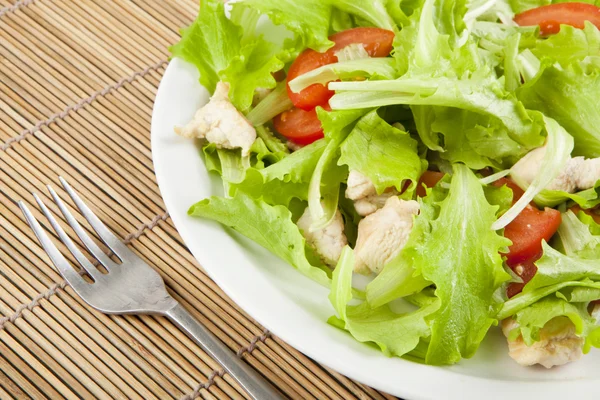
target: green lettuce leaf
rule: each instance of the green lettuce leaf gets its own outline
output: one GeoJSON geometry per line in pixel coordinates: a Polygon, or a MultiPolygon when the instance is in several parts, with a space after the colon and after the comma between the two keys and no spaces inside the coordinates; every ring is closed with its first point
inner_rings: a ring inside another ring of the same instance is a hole
{"type": "Polygon", "coordinates": [[[349,245],[353,248],[355,246],[358,234],[358,225],[362,219],[362,218],[357,212],[354,205],[354,202],[346,197],[344,194],[347,186],[343,185],[340,189],[339,208],[344,220],[344,231],[348,241],[349,245]]]}
{"type": "Polygon", "coordinates": [[[563,252],[568,256],[577,256],[581,258],[591,259],[600,257],[600,236],[594,235],[590,230],[590,226],[581,220],[571,211],[561,214],[562,220],[557,233],[561,243],[563,252]]]}
{"type": "MultiPolygon", "coordinates": [[[[506,185],[499,187],[494,186],[486,182],[484,188],[484,193],[489,204],[496,206],[498,206],[497,216],[504,214],[512,205],[513,201],[513,191],[506,185]]],[[[479,181],[484,183],[486,178],[484,178],[479,181]]]]}
{"type": "Polygon", "coordinates": [[[280,82],[274,90],[270,93],[249,112],[246,117],[255,127],[262,125],[272,120],[276,116],[281,113],[288,110],[293,107],[293,104],[289,98],[287,91],[287,86],[286,82],[280,82]]]}
{"type": "Polygon", "coordinates": [[[271,206],[259,199],[254,199],[239,190],[233,198],[211,197],[192,206],[188,212],[189,216],[211,219],[220,223],[236,231],[254,241],[299,270],[303,274],[325,286],[329,286],[330,280],[326,271],[310,264],[305,253],[306,242],[299,229],[293,221],[291,212],[283,206],[271,206]]]}
{"type": "Polygon", "coordinates": [[[338,314],[339,318],[344,321],[347,319],[346,309],[348,304],[352,299],[352,273],[355,261],[354,252],[350,247],[345,246],[342,252],[336,267],[333,272],[331,290],[329,296],[329,300],[338,314]]]}
{"type": "Polygon", "coordinates": [[[348,177],[348,167],[338,165],[338,160],[340,156],[340,146],[350,133],[356,121],[365,114],[367,110],[359,110],[327,112],[318,106],[317,114],[322,123],[326,144],[323,153],[315,167],[310,181],[308,197],[309,208],[313,222],[312,229],[319,229],[327,226],[334,217],[337,210],[341,185],[348,177]]]}
{"type": "Polygon", "coordinates": [[[499,166],[504,156],[513,156],[522,152],[521,146],[506,135],[499,137],[500,129],[494,129],[493,118],[465,110],[447,107],[434,107],[435,118],[431,126],[431,130],[442,134],[444,139],[444,146],[440,156],[452,163],[462,162],[472,169],[477,170],[492,166],[499,166]],[[487,138],[494,138],[482,145],[484,141],[479,139],[482,135],[487,138]],[[488,157],[481,154],[477,151],[482,151],[493,156],[488,157]],[[474,136],[479,140],[473,141],[474,136]],[[503,149],[508,147],[508,151],[503,149]]]}
{"type": "Polygon", "coordinates": [[[462,17],[467,8],[461,2],[433,0],[426,0],[420,4],[411,5],[419,8],[408,19],[404,24],[394,43],[395,47],[394,56],[397,61],[400,74],[408,73],[413,75],[432,76],[439,76],[454,72],[451,60],[453,51],[452,45],[457,44],[459,36],[465,26],[462,17]]]}
{"type": "Polygon", "coordinates": [[[556,292],[556,296],[568,302],[573,303],[589,303],[596,300],[600,299],[600,289],[592,287],[574,286],[576,287],[572,287],[566,288],[560,291],[556,292]]]}
{"type": "Polygon", "coordinates": [[[595,282],[600,280],[600,237],[592,232],[591,228],[597,224],[590,217],[582,213],[585,222],[577,218],[571,210],[562,214],[562,221],[559,227],[558,232],[562,253],[543,242],[543,256],[535,263],[538,269],[536,274],[523,290],[524,293],[536,292],[542,288],[555,286],[566,282],[586,280],[595,282]]]}
{"type": "MultiPolygon", "coordinates": [[[[286,156],[290,154],[288,147],[277,137],[273,134],[271,130],[264,126],[257,126],[256,129],[258,139],[263,142],[268,150],[276,156],[274,161],[278,161],[286,156]]],[[[259,153],[258,150],[254,152],[259,153]]]]}
{"type": "Polygon", "coordinates": [[[204,156],[204,160],[208,171],[218,173],[221,177],[223,181],[225,194],[229,196],[236,187],[246,181],[252,181],[252,179],[248,179],[248,171],[264,169],[266,165],[272,165],[286,157],[289,153],[288,148],[263,125],[257,128],[257,138],[250,149],[250,155],[246,157],[242,156],[241,150],[221,149],[212,143],[206,143],[202,149],[204,156]]]}
{"type": "Polygon", "coordinates": [[[544,190],[536,196],[536,203],[542,206],[550,207],[554,207],[567,201],[570,200],[576,203],[584,209],[592,208],[600,204],[600,180],[595,185],[595,187],[582,191],[574,193],[569,193],[564,191],[544,190]]]}
{"type": "Polygon", "coordinates": [[[507,0],[512,9],[514,13],[520,13],[528,10],[534,8],[540,7],[546,5],[552,4],[554,2],[551,0],[507,0]]]}
{"type": "Polygon", "coordinates": [[[331,22],[330,33],[337,33],[345,30],[350,29],[355,27],[351,15],[336,8],[333,8],[331,16],[331,22]]]}
{"type": "Polygon", "coordinates": [[[352,273],[354,265],[354,258],[352,250],[346,247],[334,272],[331,287],[330,300],[339,317],[331,317],[328,322],[332,325],[346,330],[357,340],[361,342],[375,343],[386,356],[402,356],[412,351],[418,346],[421,339],[429,336],[430,332],[427,320],[439,307],[439,302],[435,299],[429,304],[415,311],[405,314],[398,314],[394,312],[387,306],[372,309],[366,301],[356,307],[347,305],[352,299],[352,273]]]}
{"type": "Polygon", "coordinates": [[[248,7],[244,7],[237,3],[232,1],[230,11],[230,19],[234,24],[238,26],[243,30],[244,34],[242,39],[243,43],[241,44],[246,44],[246,42],[251,41],[257,34],[257,30],[260,13],[256,10],[248,7]]]}
{"type": "MultiPolygon", "coordinates": [[[[545,327],[547,331],[561,331],[570,320],[575,327],[575,332],[578,336],[586,338],[593,338],[597,335],[591,335],[594,330],[600,329],[596,324],[595,319],[591,316],[587,310],[587,303],[576,303],[574,304],[557,297],[549,296],[518,312],[515,316],[516,322],[520,325],[510,333],[509,338],[516,338],[521,334],[526,345],[529,346],[540,339],[540,330],[545,327]]],[[[598,346],[598,341],[594,340],[586,345],[588,349],[592,344],[598,346]]]]}
{"type": "MultiPolygon", "coordinates": [[[[262,138],[258,137],[253,144],[251,148],[251,152],[253,151],[257,154],[251,154],[250,159],[250,165],[258,169],[262,169],[267,165],[269,165],[278,161],[286,155],[284,154],[274,154],[267,146],[262,138]]],[[[246,177],[244,176],[240,182],[246,177]]]]}
{"type": "Polygon", "coordinates": [[[521,33],[515,33],[506,40],[506,45],[504,48],[504,67],[505,87],[507,91],[514,92],[521,84],[521,75],[517,65],[517,59],[519,52],[519,45],[521,37],[521,33]]]}
{"type": "Polygon", "coordinates": [[[263,88],[270,89],[275,87],[277,83],[272,74],[284,68],[284,64],[275,55],[276,48],[273,44],[266,41],[261,38],[253,41],[242,47],[238,56],[234,58],[228,67],[219,73],[222,80],[230,83],[230,89],[229,96],[233,104],[242,112],[247,112],[251,106],[256,88],[263,88]]]}
{"type": "Polygon", "coordinates": [[[432,125],[435,119],[435,107],[415,105],[411,105],[410,108],[413,114],[416,129],[419,137],[425,146],[431,150],[437,151],[441,151],[445,150],[440,146],[440,138],[438,132],[433,132],[432,125]]]}
{"type": "Polygon", "coordinates": [[[403,7],[408,5],[409,1],[403,0],[388,0],[386,6],[387,11],[392,19],[398,27],[403,27],[409,23],[409,17],[403,8],[403,7]]]}
{"type": "Polygon", "coordinates": [[[267,14],[273,22],[278,25],[283,25],[288,29],[296,34],[302,39],[304,46],[322,52],[333,46],[333,43],[328,38],[332,9],[328,3],[320,0],[304,0],[300,2],[291,0],[244,0],[240,5],[246,7],[250,7],[257,10],[263,14],[267,14]]]}
{"type": "Polygon", "coordinates": [[[504,270],[500,251],[510,245],[510,241],[495,232],[491,227],[496,218],[497,206],[490,205],[487,201],[481,184],[475,175],[464,165],[454,164],[454,171],[448,196],[439,205],[439,216],[431,222],[431,230],[419,248],[414,261],[415,268],[422,273],[423,277],[436,285],[436,295],[441,301],[440,309],[431,317],[431,327],[432,333],[426,361],[431,364],[450,364],[472,356],[476,351],[491,325],[497,322],[495,316],[502,303],[494,294],[503,283],[511,278],[504,270]]]}
{"type": "Polygon", "coordinates": [[[427,320],[439,306],[439,302],[405,314],[398,314],[394,312],[387,306],[371,309],[366,302],[358,306],[348,306],[346,322],[336,317],[332,317],[327,321],[332,325],[348,331],[359,342],[376,344],[386,356],[404,356],[416,348],[422,339],[430,335],[430,329],[427,320]]]}
{"type": "Polygon", "coordinates": [[[333,82],[329,84],[329,88],[337,91],[330,101],[331,107],[335,110],[351,109],[384,106],[397,104],[442,106],[458,108],[486,115],[500,119],[507,128],[509,137],[527,149],[531,149],[543,145],[543,137],[541,133],[541,124],[529,116],[522,104],[509,94],[499,94],[502,90],[498,82],[491,78],[483,77],[459,80],[445,77],[437,78],[401,78],[393,81],[333,82]]]}
{"type": "MultiPolygon", "coordinates": [[[[217,0],[201,0],[199,14],[195,21],[187,28],[182,30],[182,36],[180,41],[170,48],[173,56],[182,58],[196,66],[200,72],[200,83],[213,93],[218,82],[222,80],[230,83],[230,91],[229,95],[232,102],[240,111],[247,112],[251,105],[254,93],[257,88],[273,88],[277,84],[271,73],[282,69],[284,65],[275,55],[275,47],[261,37],[253,37],[225,16],[223,1],[217,0]]],[[[239,20],[246,25],[253,24],[240,16],[239,20]]]]}
{"type": "Polygon", "coordinates": [[[227,68],[235,57],[239,55],[241,48],[240,42],[243,35],[241,28],[228,19],[225,15],[223,2],[218,0],[200,0],[200,11],[195,21],[188,27],[181,31],[181,40],[169,49],[174,56],[181,58],[195,65],[200,72],[200,83],[212,93],[220,80],[219,73],[227,68]]]}
{"type": "MultiPolygon", "coordinates": [[[[593,216],[588,214],[584,212],[579,212],[578,214],[578,218],[589,227],[591,233],[596,236],[600,235],[600,224],[597,223],[593,217],[593,216]]],[[[597,214],[598,210],[591,210],[592,213],[597,214]]]]}
{"type": "Polygon", "coordinates": [[[358,120],[372,110],[370,109],[348,110],[342,111],[328,112],[318,106],[317,111],[319,119],[321,122],[326,140],[330,141],[338,139],[338,136],[345,136],[339,132],[347,131],[350,132],[358,120]]]}
{"type": "Polygon", "coordinates": [[[262,199],[270,205],[279,205],[288,206],[294,197],[307,202],[309,195],[309,184],[314,171],[327,145],[326,140],[319,140],[294,152],[281,160],[263,169],[251,168],[247,170],[245,179],[238,184],[232,185],[234,189],[242,191],[256,199],[262,199]]]}
{"type": "Polygon", "coordinates": [[[568,281],[577,281],[587,278],[595,281],[600,280],[600,259],[589,259],[576,256],[568,256],[559,252],[551,247],[547,243],[543,243],[543,256],[535,264],[538,269],[537,273],[527,285],[523,289],[524,292],[530,292],[540,288],[568,281]]]}
{"type": "MultiPolygon", "coordinates": [[[[552,4],[568,2],[572,2],[573,1],[557,0],[508,0],[508,2],[515,13],[520,13],[527,10],[535,8],[552,4]]],[[[600,7],[600,1],[596,0],[577,0],[577,2],[581,2],[585,3],[594,4],[600,7]]]]}
{"type": "MultiPolygon", "coordinates": [[[[423,278],[423,276],[415,271],[412,261],[410,257],[414,252],[414,248],[410,247],[404,249],[398,256],[387,264],[384,269],[367,287],[367,300],[372,307],[379,307],[397,299],[412,295],[431,285],[431,282],[423,278]]],[[[413,237],[419,237],[416,233],[413,237]]]]}
{"type": "Polygon", "coordinates": [[[391,2],[387,0],[358,1],[356,0],[329,0],[334,7],[349,14],[351,14],[363,20],[367,21],[374,26],[392,31],[396,29],[394,21],[388,12],[385,4],[391,2]]]}
{"type": "Polygon", "coordinates": [[[399,191],[403,191],[405,182],[411,182],[411,187],[407,190],[407,194],[412,194],[423,171],[426,167],[417,153],[417,141],[413,139],[406,133],[390,125],[379,116],[375,109],[359,120],[350,134],[341,146],[341,156],[338,163],[348,165],[349,169],[358,171],[370,178],[379,194],[383,193],[387,188],[394,187],[399,191]]]}
{"type": "Polygon", "coordinates": [[[573,136],[575,143],[573,155],[594,158],[600,156],[600,132],[597,128],[600,124],[600,114],[597,109],[597,95],[600,91],[600,68],[586,68],[580,65],[571,65],[565,68],[558,68],[554,66],[543,66],[538,76],[517,90],[518,97],[527,108],[539,110],[549,117],[553,118],[573,136]]]}
{"type": "Polygon", "coordinates": [[[503,167],[512,165],[527,152],[527,148],[523,146],[511,138],[507,128],[495,118],[483,118],[482,122],[487,120],[487,123],[480,123],[469,129],[465,132],[466,137],[470,146],[474,152],[491,161],[493,165],[498,166],[500,163],[503,167]]]}
{"type": "MultiPolygon", "coordinates": [[[[215,145],[209,143],[204,146],[202,150],[204,154],[205,163],[208,171],[218,173],[221,177],[223,181],[224,193],[229,195],[231,186],[241,182],[245,179],[246,173],[251,166],[250,161],[250,157],[243,157],[240,150],[236,150],[218,149],[215,145]]],[[[256,141],[252,149],[260,151],[262,141],[256,141]]],[[[265,148],[267,154],[269,150],[265,148]]],[[[261,156],[266,156],[266,154],[261,154],[261,156]]]]}
{"type": "Polygon", "coordinates": [[[547,59],[553,62],[558,62],[561,66],[566,67],[575,62],[579,62],[583,60],[587,57],[596,57],[600,56],[600,32],[597,27],[586,20],[584,30],[567,25],[561,26],[560,32],[551,36],[544,40],[537,40],[535,47],[531,47],[531,52],[540,59],[547,59]]]}
{"type": "Polygon", "coordinates": [[[411,295],[404,297],[404,300],[410,304],[414,305],[418,307],[423,307],[429,305],[434,302],[437,301],[437,297],[435,295],[435,289],[432,285],[422,290],[411,295]]]}
{"type": "Polygon", "coordinates": [[[513,340],[522,335],[524,342],[529,346],[540,339],[540,331],[543,327],[548,332],[561,331],[569,321],[574,325],[578,336],[585,338],[583,350],[586,354],[592,346],[600,347],[600,328],[595,320],[588,311],[590,302],[600,298],[600,282],[593,282],[589,280],[572,281],[537,289],[531,292],[519,294],[506,302],[499,315],[503,318],[514,316],[519,326],[510,332],[509,339],[513,340]]]}
{"type": "Polygon", "coordinates": [[[325,65],[301,75],[289,82],[289,86],[292,91],[297,93],[314,84],[320,84],[325,85],[329,82],[340,79],[355,79],[360,77],[374,79],[394,79],[396,72],[394,66],[394,61],[390,58],[366,58],[364,59],[346,61],[325,65]]]}
{"type": "MultiPolygon", "coordinates": [[[[222,170],[219,155],[215,144],[207,143],[202,148],[202,153],[204,157],[204,161],[207,169],[209,172],[213,172],[217,173],[221,176],[222,170]]],[[[241,151],[240,154],[241,157],[241,151]]]]}
{"type": "Polygon", "coordinates": [[[216,149],[220,160],[222,179],[227,183],[239,183],[244,180],[246,171],[250,166],[250,162],[249,157],[242,157],[239,151],[235,151],[223,149],[216,149]]]}
{"type": "Polygon", "coordinates": [[[580,281],[567,281],[526,292],[523,292],[506,301],[503,305],[497,316],[498,319],[504,319],[509,317],[549,295],[555,294],[559,297],[568,299],[568,293],[574,290],[573,288],[580,288],[583,290],[595,290],[600,289],[600,282],[595,282],[589,279],[585,279],[580,281]]]}

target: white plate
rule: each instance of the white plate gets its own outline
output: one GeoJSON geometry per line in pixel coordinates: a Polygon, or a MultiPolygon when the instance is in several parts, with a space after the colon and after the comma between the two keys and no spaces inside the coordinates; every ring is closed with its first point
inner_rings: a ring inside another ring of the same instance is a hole
{"type": "Polygon", "coordinates": [[[597,392],[600,381],[600,354],[593,352],[578,362],[567,366],[550,370],[520,367],[507,356],[507,346],[498,328],[494,328],[474,358],[450,367],[431,367],[396,358],[387,358],[371,347],[357,342],[347,334],[326,324],[326,319],[334,313],[327,299],[328,291],[306,278],[291,267],[243,237],[213,222],[187,217],[187,209],[197,201],[222,192],[220,179],[207,173],[196,146],[192,141],[179,138],[173,132],[173,126],[187,123],[199,107],[208,101],[208,94],[198,81],[196,68],[175,58],[169,65],[159,88],[152,118],[152,149],[157,178],[165,203],[178,230],[193,254],[219,286],[238,304],[255,319],[283,340],[313,359],[349,377],[386,392],[408,399],[552,399],[591,399],[600,397],[597,392]]]}

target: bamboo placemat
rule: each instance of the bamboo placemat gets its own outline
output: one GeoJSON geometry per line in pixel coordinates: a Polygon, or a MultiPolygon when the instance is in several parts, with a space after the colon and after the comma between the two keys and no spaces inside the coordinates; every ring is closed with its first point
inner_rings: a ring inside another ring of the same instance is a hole
{"type": "MultiPolygon", "coordinates": [[[[394,398],[352,381],[312,361],[276,337],[269,334],[238,307],[210,280],[180,239],[166,211],[154,176],[150,147],[150,120],[154,96],[168,59],[167,47],[178,40],[178,30],[194,19],[198,7],[195,0],[20,0],[0,0],[0,399],[51,398],[145,399],[246,398],[244,392],[211,358],[164,318],[103,315],[88,308],[60,278],[25,222],[15,202],[23,199],[46,226],[30,193],[38,192],[53,211],[57,211],[44,188],[47,183],[59,189],[58,176],[65,177],[99,216],[128,246],[162,274],[172,294],[234,351],[292,399],[390,399],[394,398]]],[[[78,220],[91,232],[78,213],[78,220]]]]}

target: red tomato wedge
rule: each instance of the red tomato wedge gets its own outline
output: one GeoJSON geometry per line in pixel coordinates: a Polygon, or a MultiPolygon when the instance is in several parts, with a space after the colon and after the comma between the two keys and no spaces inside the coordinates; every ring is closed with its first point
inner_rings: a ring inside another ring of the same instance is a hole
{"type": "Polygon", "coordinates": [[[425,171],[419,180],[416,191],[418,197],[426,197],[426,192],[425,187],[431,188],[435,186],[445,175],[445,174],[441,172],[431,171],[425,171]]]}
{"type": "Polygon", "coordinates": [[[537,267],[535,266],[533,261],[523,263],[516,266],[513,269],[518,276],[523,280],[523,283],[512,283],[508,285],[507,292],[507,296],[510,298],[520,293],[525,285],[533,278],[537,271],[537,267]]]}
{"type": "Polygon", "coordinates": [[[512,268],[519,264],[538,259],[542,253],[542,240],[548,241],[556,232],[561,222],[561,215],[559,211],[548,208],[542,211],[533,206],[529,205],[504,229],[504,235],[514,243],[509,247],[509,252],[507,255],[507,264],[512,268]]]}
{"type": "MultiPolygon", "coordinates": [[[[298,76],[322,66],[334,63],[338,61],[337,57],[335,53],[351,44],[362,43],[370,57],[385,57],[389,55],[393,47],[393,42],[395,34],[391,31],[378,28],[369,28],[368,27],[351,29],[332,35],[329,39],[336,44],[331,48],[322,54],[311,49],[306,50],[300,54],[291,66],[288,72],[287,81],[288,83],[298,76]]],[[[292,92],[288,84],[288,94],[295,107],[308,111],[313,110],[316,106],[323,105],[333,96],[333,92],[327,89],[327,87],[320,84],[315,84],[297,93],[292,92]]]]}
{"type": "MultiPolygon", "coordinates": [[[[548,241],[556,232],[561,222],[561,215],[559,211],[548,208],[542,211],[530,203],[505,229],[504,236],[511,240],[513,244],[509,248],[509,252],[506,256],[508,266],[523,279],[524,283],[511,283],[507,290],[507,295],[511,297],[521,292],[524,285],[532,279],[538,268],[533,264],[542,256],[542,240],[548,241]]],[[[524,192],[515,182],[508,178],[502,178],[493,184],[499,187],[506,185],[513,190],[513,203],[521,198],[524,192]]]]}
{"type": "MultiPolygon", "coordinates": [[[[536,261],[542,253],[542,240],[548,241],[556,232],[561,222],[561,215],[559,211],[553,209],[547,208],[543,211],[530,204],[505,228],[504,235],[514,243],[509,247],[507,257],[507,264],[513,269],[520,264],[536,261]]],[[[506,185],[513,190],[513,203],[520,199],[524,192],[515,182],[507,178],[502,178],[493,184],[499,187],[506,185]]]]}
{"type": "Polygon", "coordinates": [[[515,16],[514,21],[521,26],[531,26],[540,25],[540,34],[545,35],[555,34],[559,32],[561,24],[570,25],[577,28],[584,28],[584,21],[589,21],[600,29],[600,8],[590,4],[584,3],[559,3],[532,9],[519,14],[515,16]]]}
{"type": "Polygon", "coordinates": [[[322,126],[315,109],[308,111],[297,108],[291,109],[280,114],[273,119],[274,128],[282,135],[289,139],[293,142],[300,145],[308,145],[319,139],[324,137],[322,126]]]}

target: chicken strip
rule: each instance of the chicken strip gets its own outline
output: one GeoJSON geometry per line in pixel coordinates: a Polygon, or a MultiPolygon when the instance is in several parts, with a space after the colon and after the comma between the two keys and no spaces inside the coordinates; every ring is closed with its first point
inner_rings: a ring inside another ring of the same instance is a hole
{"type": "Polygon", "coordinates": [[[255,128],[252,125],[235,107],[231,102],[228,96],[229,90],[229,83],[219,82],[215,92],[208,104],[198,110],[193,119],[183,128],[175,127],[175,132],[184,137],[194,139],[205,139],[210,143],[214,143],[218,148],[231,149],[241,148],[243,156],[247,156],[257,136],[255,128]]]}
{"type": "Polygon", "coordinates": [[[338,210],[329,225],[324,228],[317,230],[311,232],[310,228],[313,222],[308,206],[297,223],[297,224],[306,240],[309,245],[314,248],[317,253],[325,264],[331,267],[335,267],[341,255],[343,249],[348,243],[344,230],[344,223],[342,215],[338,210]]]}
{"type": "MultiPolygon", "coordinates": [[[[530,366],[539,364],[547,368],[563,365],[581,358],[583,354],[583,350],[584,339],[575,335],[575,325],[566,317],[558,317],[549,321],[540,331],[540,340],[529,346],[525,344],[521,335],[516,340],[512,341],[508,340],[509,354],[518,364],[525,366],[530,366]]],[[[511,331],[519,326],[515,319],[510,318],[502,321],[502,330],[507,339],[511,331]]]]}
{"type": "Polygon", "coordinates": [[[413,226],[414,216],[418,214],[420,207],[418,202],[401,200],[395,196],[387,200],[383,208],[361,220],[358,227],[358,236],[355,251],[355,272],[363,274],[374,273],[378,274],[388,262],[398,255],[407,242],[413,226]]]}
{"type": "Polygon", "coordinates": [[[346,197],[349,199],[354,201],[355,209],[360,216],[367,216],[375,212],[383,207],[389,198],[397,196],[399,192],[392,188],[378,196],[375,186],[369,178],[357,171],[351,170],[347,183],[346,197]]]}
{"type": "MultiPolygon", "coordinates": [[[[586,159],[583,157],[575,157],[568,160],[564,170],[545,188],[548,190],[564,191],[569,193],[592,188],[600,177],[600,158],[586,159]]],[[[540,172],[541,164],[546,152],[546,146],[531,151],[512,167],[512,172],[530,185],[540,172]]]]}

